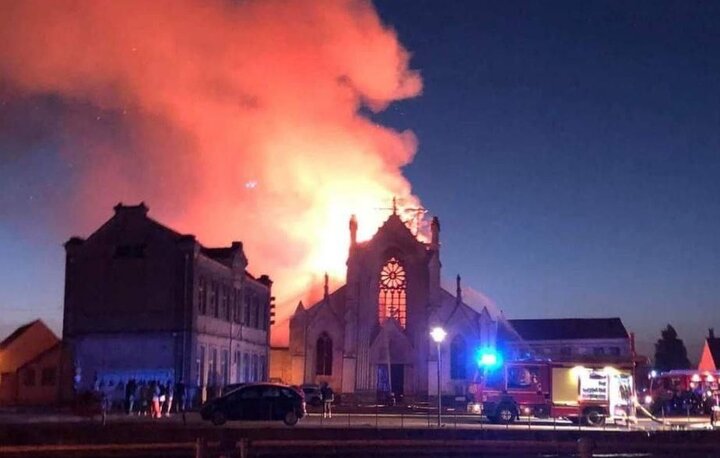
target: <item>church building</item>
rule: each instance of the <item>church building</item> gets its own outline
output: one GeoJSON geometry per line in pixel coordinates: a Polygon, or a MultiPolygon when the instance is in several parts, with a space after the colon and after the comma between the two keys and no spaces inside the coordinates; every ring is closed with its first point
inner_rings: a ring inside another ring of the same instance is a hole
{"type": "Polygon", "coordinates": [[[300,302],[290,321],[289,357],[291,366],[291,383],[298,384],[326,382],[345,399],[372,400],[391,392],[406,399],[420,400],[436,396],[438,388],[438,347],[441,353],[441,388],[443,395],[463,395],[477,374],[476,351],[482,348],[495,348],[496,340],[512,335],[505,322],[485,307],[471,307],[463,299],[458,275],[455,294],[441,287],[441,261],[440,224],[437,216],[432,220],[430,242],[421,241],[402,220],[394,207],[393,212],[369,241],[357,242],[358,221],[352,216],[349,223],[350,244],[345,284],[330,293],[326,277],[324,298],[307,308],[300,302]],[[430,330],[439,325],[448,333],[440,346],[431,339],[430,330]]]}

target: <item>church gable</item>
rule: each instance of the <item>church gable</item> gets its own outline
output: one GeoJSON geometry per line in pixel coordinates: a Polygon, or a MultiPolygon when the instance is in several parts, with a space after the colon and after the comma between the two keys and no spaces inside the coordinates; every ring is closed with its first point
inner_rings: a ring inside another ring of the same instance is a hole
{"type": "MultiPolygon", "coordinates": [[[[334,326],[341,328],[344,326],[344,310],[346,285],[344,285],[335,291],[306,309],[304,309],[303,314],[308,325],[313,325],[317,322],[322,322],[327,323],[332,322],[334,326]]],[[[298,316],[297,311],[294,316],[298,316]]]]}
{"type": "Polygon", "coordinates": [[[394,214],[389,217],[372,238],[365,246],[368,250],[377,252],[384,251],[390,247],[394,247],[407,256],[423,256],[426,252],[426,245],[415,237],[410,230],[397,214],[394,214]]]}
{"type": "Polygon", "coordinates": [[[435,311],[431,317],[431,321],[445,328],[454,332],[465,334],[469,337],[479,336],[480,330],[480,321],[481,313],[478,312],[443,289],[441,292],[441,304],[435,311]]]}
{"type": "Polygon", "coordinates": [[[391,319],[383,323],[373,340],[370,350],[370,358],[372,363],[379,364],[387,364],[390,362],[397,364],[413,364],[414,349],[410,341],[402,330],[400,325],[397,320],[391,319]]]}

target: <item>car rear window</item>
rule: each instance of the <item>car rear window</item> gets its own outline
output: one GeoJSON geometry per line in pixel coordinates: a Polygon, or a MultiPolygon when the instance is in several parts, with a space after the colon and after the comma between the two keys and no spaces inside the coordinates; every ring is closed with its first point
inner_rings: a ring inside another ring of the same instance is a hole
{"type": "Polygon", "coordinates": [[[283,396],[294,399],[294,398],[298,397],[298,393],[286,388],[281,388],[280,392],[281,392],[283,396]]]}

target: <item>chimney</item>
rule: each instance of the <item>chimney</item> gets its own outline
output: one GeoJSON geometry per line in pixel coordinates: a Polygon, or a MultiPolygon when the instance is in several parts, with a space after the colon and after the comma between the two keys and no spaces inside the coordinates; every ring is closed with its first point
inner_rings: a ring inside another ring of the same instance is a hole
{"type": "Polygon", "coordinates": [[[149,209],[144,202],[140,202],[139,204],[135,205],[125,205],[120,201],[115,207],[114,205],[114,210],[116,215],[125,214],[139,214],[143,216],[147,215],[149,209]]]}
{"type": "Polygon", "coordinates": [[[355,215],[353,214],[350,219],[349,224],[350,237],[351,247],[354,247],[356,244],[357,233],[358,225],[357,220],[355,215]]]}
{"type": "Polygon", "coordinates": [[[711,339],[715,339],[714,330],[714,328],[709,328],[708,331],[708,338],[711,339]]]}
{"type": "Polygon", "coordinates": [[[324,301],[326,301],[327,302],[329,298],[329,277],[327,273],[327,271],[324,276],[324,301]]]}

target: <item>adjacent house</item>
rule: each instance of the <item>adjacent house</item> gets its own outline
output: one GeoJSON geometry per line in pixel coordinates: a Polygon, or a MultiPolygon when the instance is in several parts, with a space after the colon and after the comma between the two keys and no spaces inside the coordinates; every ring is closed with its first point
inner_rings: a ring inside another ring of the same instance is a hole
{"type": "Polygon", "coordinates": [[[572,362],[592,364],[609,364],[632,367],[634,359],[634,346],[631,335],[626,329],[620,318],[577,318],[555,319],[510,319],[509,323],[520,337],[519,354],[531,352],[534,356],[560,362],[572,362]]]}
{"type": "Polygon", "coordinates": [[[698,366],[698,370],[702,370],[715,371],[720,370],[720,338],[716,338],[714,334],[714,329],[710,328],[708,333],[708,337],[705,339],[705,343],[700,357],[700,361],[698,366]]]}
{"type": "Polygon", "coordinates": [[[0,405],[27,405],[50,404],[57,402],[61,353],[61,343],[57,336],[40,320],[35,320],[18,328],[0,343],[0,405]]]}

